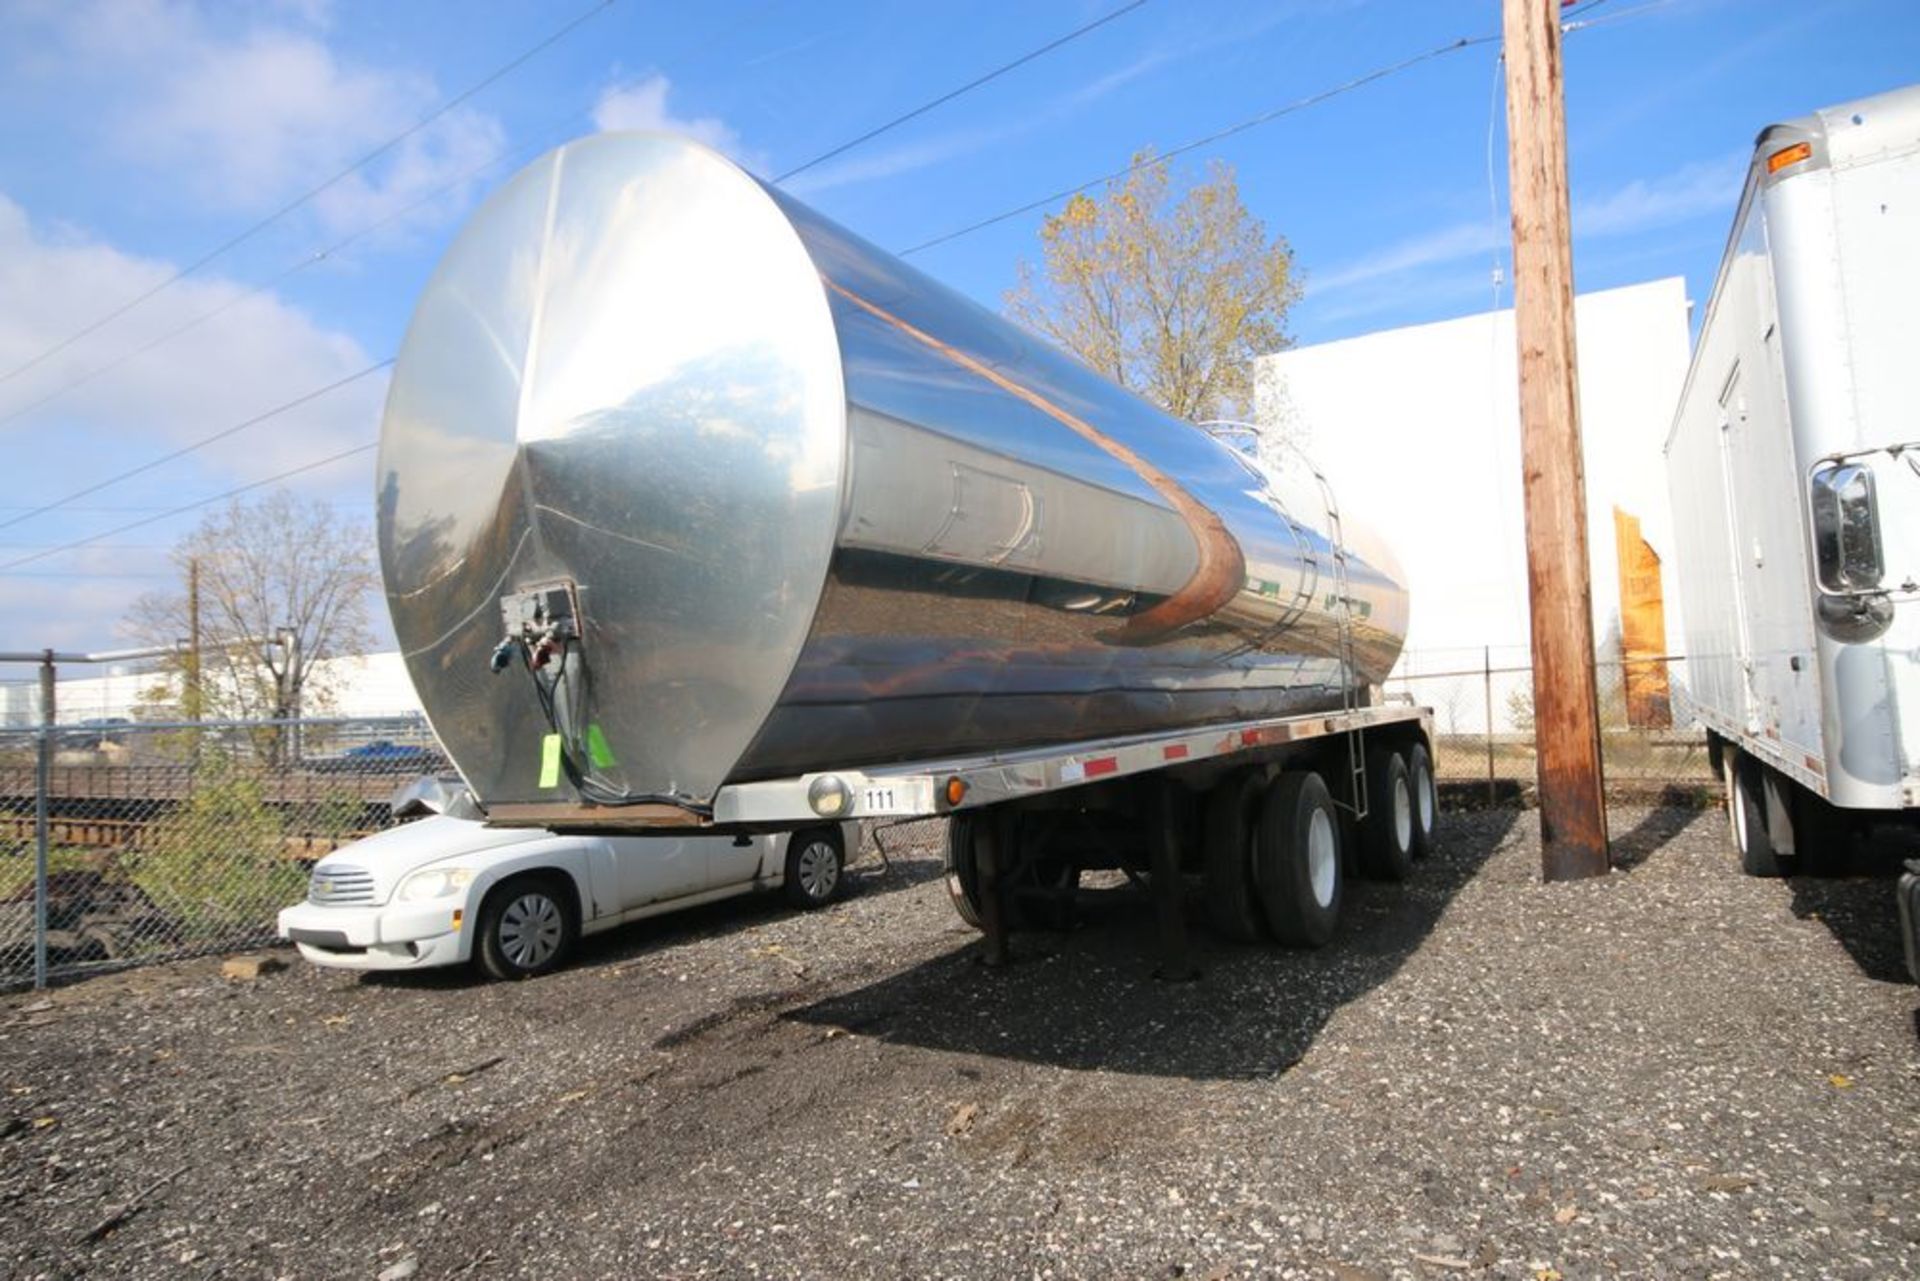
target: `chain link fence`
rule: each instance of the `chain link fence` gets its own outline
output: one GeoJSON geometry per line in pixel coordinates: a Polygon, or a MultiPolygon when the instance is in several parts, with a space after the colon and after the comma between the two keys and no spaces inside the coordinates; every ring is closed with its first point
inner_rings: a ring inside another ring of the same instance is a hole
{"type": "MultiPolygon", "coordinates": [[[[1442,783],[1485,785],[1487,799],[1513,801],[1531,793],[1536,777],[1532,668],[1508,652],[1488,649],[1413,654],[1386,686],[1390,697],[1434,708],[1435,774],[1442,783]]],[[[1692,715],[1684,657],[1662,656],[1598,662],[1596,669],[1604,767],[1608,795],[1617,800],[1652,799],[1677,788],[1704,789],[1713,785],[1704,734],[1692,715]]]]}
{"type": "MultiPolygon", "coordinates": [[[[274,940],[277,911],[304,897],[311,864],[340,845],[391,825],[390,799],[401,784],[449,767],[423,718],[157,724],[122,722],[0,732],[0,988],[127,965],[252,947],[274,940]]],[[[1388,685],[1388,696],[1434,708],[1436,773],[1455,794],[1500,805],[1524,801],[1536,779],[1531,669],[1490,650],[1411,653],[1388,685]]],[[[1712,783],[1703,735],[1691,719],[1684,659],[1605,661],[1597,667],[1608,792],[1616,799],[1651,799],[1678,786],[1704,788],[1712,783]]]]}
{"type": "Polygon", "coordinates": [[[339,845],[391,825],[390,799],[400,783],[449,767],[423,719],[93,725],[0,733],[0,987],[114,967],[245,948],[273,940],[278,910],[303,898],[312,863],[339,845]]]}

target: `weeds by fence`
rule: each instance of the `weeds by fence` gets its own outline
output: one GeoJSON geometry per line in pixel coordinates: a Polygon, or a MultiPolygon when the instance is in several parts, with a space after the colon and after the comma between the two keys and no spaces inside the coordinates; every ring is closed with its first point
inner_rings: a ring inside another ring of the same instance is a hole
{"type": "MultiPolygon", "coordinates": [[[[1492,797],[1532,788],[1536,770],[1531,667],[1497,663],[1491,651],[1455,652],[1424,670],[1411,663],[1388,683],[1388,695],[1434,708],[1435,772],[1444,783],[1485,782],[1492,797]]],[[[1693,719],[1684,658],[1667,656],[1598,663],[1597,672],[1603,757],[1608,793],[1622,799],[1658,794],[1673,786],[1705,786],[1713,782],[1703,734],[1693,719]]]]}
{"type": "Polygon", "coordinates": [[[391,824],[389,799],[400,782],[447,766],[422,722],[413,718],[382,722],[293,722],[187,725],[123,725],[0,734],[0,984],[257,945],[273,939],[276,912],[303,896],[311,863],[337,846],[391,824]]]}

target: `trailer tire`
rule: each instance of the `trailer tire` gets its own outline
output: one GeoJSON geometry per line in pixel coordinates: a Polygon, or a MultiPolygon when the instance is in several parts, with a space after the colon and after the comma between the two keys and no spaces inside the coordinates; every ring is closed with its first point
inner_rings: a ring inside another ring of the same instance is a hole
{"type": "Polygon", "coordinates": [[[1261,815],[1256,850],[1257,883],[1269,927],[1276,941],[1288,947],[1318,948],[1333,937],[1343,897],[1343,875],[1339,836],[1341,825],[1328,788],[1319,774],[1308,771],[1283,772],[1269,789],[1261,815]]]}
{"type": "Polygon", "coordinates": [[[1203,839],[1205,900],[1209,919],[1217,933],[1238,942],[1258,942],[1266,936],[1263,911],[1254,882],[1255,850],[1264,780],[1257,772],[1245,771],[1222,778],[1208,794],[1204,818],[1203,839]]]}
{"type": "Polygon", "coordinates": [[[1357,825],[1359,840],[1359,871],[1370,879],[1399,882],[1404,880],[1412,873],[1415,820],[1415,804],[1407,761],[1398,752],[1377,746],[1367,752],[1365,774],[1369,816],[1357,825]]]}
{"type": "Polygon", "coordinates": [[[977,816],[970,814],[953,815],[948,822],[945,862],[945,880],[950,900],[956,912],[964,923],[976,930],[984,930],[984,919],[980,911],[977,864],[974,846],[977,816]]]}
{"type": "Polygon", "coordinates": [[[1074,908],[1069,894],[1079,883],[1079,869],[1067,859],[1053,858],[1026,860],[1020,847],[1020,815],[1011,815],[1002,820],[989,811],[978,811],[949,818],[945,879],[952,904],[963,921],[976,930],[985,930],[979,892],[978,843],[993,822],[1002,824],[995,836],[1008,842],[1001,855],[1008,879],[1003,885],[1007,929],[1068,931],[1074,923],[1074,908]],[[1044,890],[1057,897],[1043,903],[1018,893],[1021,887],[1044,890]]]}
{"type": "Polygon", "coordinates": [[[1744,753],[1729,749],[1727,753],[1727,801],[1731,838],[1741,861],[1742,870],[1749,876],[1771,878],[1784,876],[1788,870],[1782,857],[1776,852],[1765,825],[1765,806],[1760,763],[1744,753]]]}
{"type": "Polygon", "coordinates": [[[1412,857],[1417,861],[1431,854],[1438,820],[1438,798],[1431,756],[1424,741],[1416,740],[1409,747],[1406,754],[1406,764],[1413,805],[1413,826],[1412,857]]]}

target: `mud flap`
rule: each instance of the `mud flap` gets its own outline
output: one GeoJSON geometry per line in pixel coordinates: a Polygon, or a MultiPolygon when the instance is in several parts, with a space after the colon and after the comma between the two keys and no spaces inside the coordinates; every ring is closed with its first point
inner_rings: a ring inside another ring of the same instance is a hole
{"type": "Polygon", "coordinates": [[[1898,882],[1897,895],[1901,932],[1909,974],[1916,982],[1920,982],[1920,860],[1909,860],[1898,882]]]}

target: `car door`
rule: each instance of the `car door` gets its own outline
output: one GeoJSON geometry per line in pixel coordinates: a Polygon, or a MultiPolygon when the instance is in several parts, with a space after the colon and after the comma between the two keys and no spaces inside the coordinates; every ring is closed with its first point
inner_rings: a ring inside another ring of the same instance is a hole
{"type": "Polygon", "coordinates": [[[704,845],[706,850],[707,888],[718,889],[751,882],[772,866],[766,859],[776,838],[767,834],[743,837],[714,835],[690,838],[704,845]]]}
{"type": "Polygon", "coordinates": [[[602,845],[611,864],[619,901],[613,910],[623,912],[661,901],[694,893],[706,887],[706,852],[702,843],[709,838],[673,835],[593,837],[602,845]]]}

